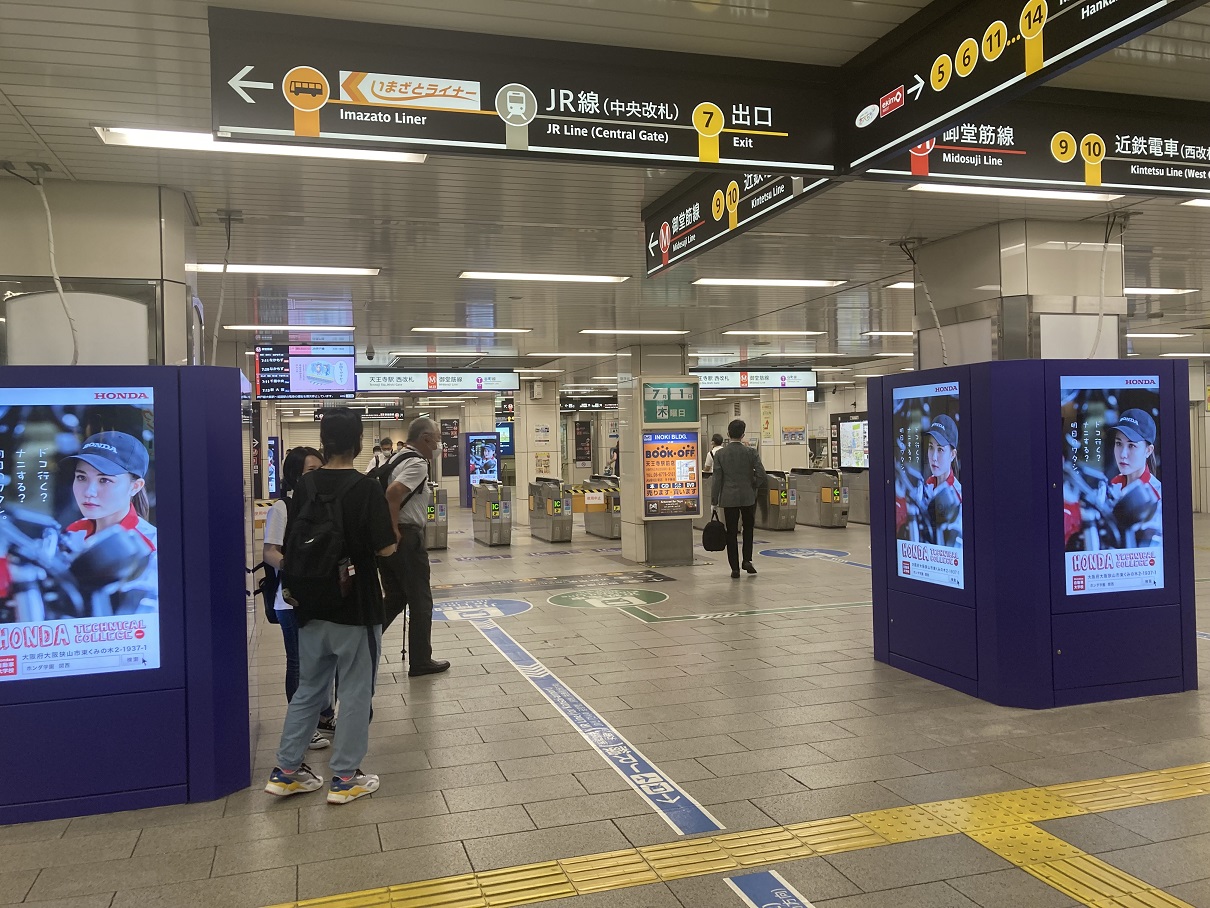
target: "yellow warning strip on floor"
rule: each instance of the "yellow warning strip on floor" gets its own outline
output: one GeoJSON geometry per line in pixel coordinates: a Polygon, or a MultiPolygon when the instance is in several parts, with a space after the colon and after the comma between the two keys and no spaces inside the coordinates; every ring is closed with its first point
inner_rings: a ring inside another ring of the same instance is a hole
{"type": "Polygon", "coordinates": [[[288,903],[272,908],[505,908],[692,877],[764,867],[804,858],[953,835],[965,834],[1036,878],[1090,908],[1193,908],[1188,904],[1088,854],[1033,824],[1043,821],[1210,794],[1210,762],[1168,769],[900,807],[782,826],[680,840],[669,843],[444,878],[288,903]]]}

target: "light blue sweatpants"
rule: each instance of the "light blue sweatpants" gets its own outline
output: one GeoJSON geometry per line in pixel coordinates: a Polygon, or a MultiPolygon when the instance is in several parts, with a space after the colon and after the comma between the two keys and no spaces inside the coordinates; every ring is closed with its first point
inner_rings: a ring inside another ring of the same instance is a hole
{"type": "Polygon", "coordinates": [[[372,701],[381,646],[381,626],[365,627],[344,625],[313,619],[299,629],[300,680],[298,688],[289,705],[276,758],[278,767],[288,770],[297,769],[302,763],[322,710],[328,705],[334,675],[339,675],[339,714],[330,764],[333,774],[347,776],[357,771],[367,752],[372,701]]]}

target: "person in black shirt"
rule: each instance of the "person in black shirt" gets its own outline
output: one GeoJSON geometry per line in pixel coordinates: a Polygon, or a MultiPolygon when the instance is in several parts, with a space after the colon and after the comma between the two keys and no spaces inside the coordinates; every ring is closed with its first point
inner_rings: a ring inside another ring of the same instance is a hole
{"type": "MultiPolygon", "coordinates": [[[[378,790],[379,777],[362,772],[360,764],[367,752],[372,699],[385,614],[375,556],[390,556],[396,549],[396,537],[381,484],[358,473],[354,462],[361,450],[362,424],[360,416],[345,407],[326,411],[319,432],[327,461],[323,467],[304,476],[296,493],[299,508],[317,495],[341,493],[341,521],[353,587],[343,597],[338,577],[310,584],[304,597],[299,589],[294,607],[299,626],[300,682],[286,714],[275,767],[264,791],[281,797],[316,790],[324,783],[302,760],[336,675],[340,678],[340,713],[330,764],[333,774],[327,797],[328,803],[343,804],[378,790]]],[[[290,552],[292,527],[287,531],[286,552],[290,552]]],[[[288,556],[283,569],[290,576],[288,556]]]]}

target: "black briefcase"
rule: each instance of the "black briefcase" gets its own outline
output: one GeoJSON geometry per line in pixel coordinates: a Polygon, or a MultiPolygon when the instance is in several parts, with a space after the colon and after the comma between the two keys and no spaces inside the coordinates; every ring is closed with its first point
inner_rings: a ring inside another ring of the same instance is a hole
{"type": "Polygon", "coordinates": [[[725,524],[718,518],[717,509],[712,509],[711,519],[703,529],[702,534],[702,546],[707,551],[715,552],[725,550],[727,545],[727,534],[725,524]]]}

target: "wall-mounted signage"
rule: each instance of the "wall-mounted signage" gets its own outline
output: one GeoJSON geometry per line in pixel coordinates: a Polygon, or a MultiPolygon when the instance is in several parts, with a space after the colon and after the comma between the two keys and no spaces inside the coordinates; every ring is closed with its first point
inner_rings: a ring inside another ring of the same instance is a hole
{"type": "Polygon", "coordinates": [[[659,424],[696,423],[699,419],[698,382],[653,382],[643,381],[643,391],[644,423],[659,424]]]}
{"type": "Polygon", "coordinates": [[[738,174],[712,173],[690,178],[643,211],[647,277],[652,277],[689,258],[719,241],[736,237],[767,216],[823,187],[827,179],[751,172],[738,174]]]}
{"type": "Polygon", "coordinates": [[[513,457],[515,452],[513,438],[513,422],[509,421],[498,421],[496,424],[496,429],[500,439],[500,456],[513,457]]]}
{"type": "Polygon", "coordinates": [[[576,468],[592,468],[592,422],[577,420],[574,425],[574,460],[576,468]]]}
{"type": "Polygon", "coordinates": [[[662,432],[643,432],[643,450],[644,518],[697,516],[700,512],[698,465],[698,431],[662,432]]]}
{"type": "Polygon", "coordinates": [[[594,411],[617,410],[618,404],[616,396],[595,398],[589,398],[565,395],[560,395],[560,409],[564,411],[594,411]]]}
{"type": "Polygon", "coordinates": [[[355,358],[353,345],[259,345],[255,348],[256,360],[256,396],[262,399],[303,399],[350,398],[354,397],[354,372],[355,358]]]}
{"type": "Polygon", "coordinates": [[[1156,590],[1164,588],[1160,431],[1160,385],[1159,376],[1064,376],[1059,380],[1062,406],[1063,524],[1065,589],[1068,596],[1136,590],[1156,590]]]}
{"type": "Polygon", "coordinates": [[[1199,0],[1005,0],[962,0],[930,5],[869,51],[858,56],[844,67],[844,81],[848,89],[840,119],[842,152],[848,169],[864,170],[884,158],[903,152],[965,117],[982,120],[988,110],[1164,21],[1201,5],[1199,0]]]}
{"type": "Polygon", "coordinates": [[[871,170],[869,175],[925,182],[982,183],[992,185],[1028,185],[1043,188],[1098,187],[1129,192],[1210,195],[1210,105],[1147,99],[1144,105],[1136,98],[1095,93],[1044,89],[975,118],[964,120],[882,166],[871,170]]]}
{"type": "Polygon", "coordinates": [[[465,506],[470,507],[472,502],[473,487],[484,481],[498,482],[500,477],[500,443],[498,433],[483,433],[467,432],[462,435],[464,473],[462,473],[464,502],[465,506]]]}
{"type": "Polygon", "coordinates": [[[264,463],[265,471],[265,490],[268,498],[276,498],[280,492],[280,468],[281,438],[272,436],[266,439],[264,463]]]}
{"type": "Polygon", "coordinates": [[[219,140],[323,144],[399,151],[510,154],[530,157],[598,159],[614,163],[761,168],[824,174],[832,172],[833,111],[828,68],[697,55],[270,14],[211,7],[209,11],[213,128],[219,140]]]}
{"type": "Polygon", "coordinates": [[[963,499],[958,438],[961,419],[958,381],[894,389],[892,423],[895,476],[893,496],[897,560],[896,571],[899,577],[956,589],[964,589],[963,546],[963,499]]]}
{"type": "Polygon", "coordinates": [[[404,393],[499,391],[514,391],[519,389],[519,376],[514,372],[488,373],[462,372],[411,372],[384,370],[358,370],[356,374],[357,391],[374,392],[378,391],[404,393]]]}
{"type": "Polygon", "coordinates": [[[847,414],[832,414],[830,419],[832,462],[833,467],[861,469],[869,469],[869,427],[868,414],[865,410],[847,414]]]}
{"type": "Polygon", "coordinates": [[[0,536],[3,540],[3,583],[0,587],[0,682],[152,670],[161,666],[156,474],[155,392],[151,387],[0,388],[0,471],[8,478],[0,496],[0,536]]]}
{"type": "Polygon", "coordinates": [[[440,419],[439,424],[441,443],[441,477],[455,477],[460,475],[459,446],[460,424],[459,419],[440,419]]]}
{"type": "Polygon", "coordinates": [[[701,390],[761,389],[814,389],[817,385],[817,374],[812,371],[759,371],[725,370],[723,371],[697,371],[693,373],[698,377],[701,390]]]}

